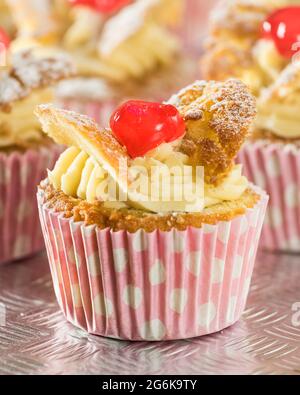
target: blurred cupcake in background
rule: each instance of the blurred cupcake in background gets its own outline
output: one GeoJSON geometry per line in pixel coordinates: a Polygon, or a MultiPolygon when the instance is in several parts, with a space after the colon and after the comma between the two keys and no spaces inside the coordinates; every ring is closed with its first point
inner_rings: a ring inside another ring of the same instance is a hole
{"type": "Polygon", "coordinates": [[[11,11],[8,5],[6,0],[0,0],[0,29],[5,31],[10,37],[14,37],[13,36],[15,32],[15,26],[13,18],[10,11],[11,11]]]}
{"type": "Polygon", "coordinates": [[[250,139],[241,152],[239,159],[244,166],[245,173],[251,180],[267,190],[270,195],[270,203],[267,214],[262,239],[262,246],[270,250],[278,250],[290,252],[300,252],[300,119],[299,115],[300,97],[300,61],[289,65],[280,76],[275,83],[265,90],[259,99],[258,104],[259,112],[254,131],[250,139]]]}
{"type": "Polygon", "coordinates": [[[54,100],[54,92],[51,86],[63,78],[72,76],[73,68],[69,60],[63,57],[38,59],[29,52],[25,52],[11,57],[9,64],[2,68],[0,75],[0,222],[1,226],[0,239],[0,264],[31,255],[44,247],[38,224],[38,214],[35,202],[36,188],[35,184],[45,176],[48,167],[54,164],[61,151],[51,140],[44,135],[33,113],[36,105],[54,100]]]}
{"type": "MultiPolygon", "coordinates": [[[[19,36],[14,44],[15,48],[30,45],[38,45],[50,51],[58,47],[71,55],[78,70],[78,78],[65,82],[58,88],[58,97],[65,108],[73,109],[92,116],[99,122],[106,124],[108,120],[108,115],[120,102],[130,98],[136,98],[161,101],[168,98],[173,91],[194,80],[196,71],[195,64],[182,54],[180,40],[174,31],[182,22],[184,0],[146,0],[90,1],[86,2],[78,1],[65,2],[64,10],[57,11],[57,5],[48,1],[47,18],[38,7],[34,8],[31,1],[27,0],[27,7],[24,6],[23,18],[19,18],[19,36]],[[22,21],[30,8],[33,16],[26,32],[22,21]]],[[[16,12],[22,13],[18,0],[10,0],[17,7],[16,12]]]]}
{"type": "Polygon", "coordinates": [[[287,64],[287,61],[279,56],[274,46],[269,40],[261,40],[262,36],[262,27],[264,22],[271,13],[283,5],[292,2],[291,0],[264,0],[257,2],[250,0],[232,0],[228,1],[224,0],[219,2],[213,11],[211,15],[209,26],[209,34],[205,45],[206,49],[204,55],[201,60],[202,72],[206,78],[212,78],[216,80],[226,80],[229,76],[239,78],[247,84],[255,94],[259,94],[262,88],[271,83],[278,72],[287,64]]]}
{"type": "Polygon", "coordinates": [[[300,252],[300,181],[299,177],[300,163],[300,126],[298,113],[300,101],[299,91],[300,83],[300,0],[291,0],[265,1],[254,4],[250,1],[235,0],[229,3],[225,2],[213,13],[211,32],[206,53],[202,62],[205,76],[223,80],[233,75],[238,76],[247,83],[258,98],[258,116],[251,136],[239,154],[239,158],[249,179],[268,191],[270,197],[270,202],[263,231],[261,244],[265,249],[292,252],[300,252]]]}

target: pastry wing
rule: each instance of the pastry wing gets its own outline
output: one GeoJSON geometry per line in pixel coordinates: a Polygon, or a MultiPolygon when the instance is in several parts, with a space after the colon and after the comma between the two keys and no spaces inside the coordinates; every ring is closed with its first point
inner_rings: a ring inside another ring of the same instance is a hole
{"type": "Polygon", "coordinates": [[[191,85],[172,97],[169,102],[177,107],[184,118],[186,125],[186,133],[179,150],[188,155],[192,164],[198,166],[203,166],[205,170],[205,181],[209,184],[218,184],[231,170],[236,156],[247,136],[251,125],[256,115],[256,101],[245,84],[238,80],[232,79],[225,82],[205,81],[198,81],[191,85]]]}

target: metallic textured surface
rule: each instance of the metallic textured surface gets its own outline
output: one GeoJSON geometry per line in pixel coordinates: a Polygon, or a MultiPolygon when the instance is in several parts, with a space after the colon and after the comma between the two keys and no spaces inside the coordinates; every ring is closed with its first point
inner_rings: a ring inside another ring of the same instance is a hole
{"type": "Polygon", "coordinates": [[[300,374],[300,328],[294,303],[300,303],[300,256],[259,253],[247,309],[242,320],[233,327],[214,335],[185,341],[152,343],[134,343],[117,341],[88,335],[68,324],[59,310],[55,300],[46,257],[41,255],[27,261],[0,267],[0,302],[6,309],[6,325],[0,327],[0,374],[150,374],[300,374]]]}

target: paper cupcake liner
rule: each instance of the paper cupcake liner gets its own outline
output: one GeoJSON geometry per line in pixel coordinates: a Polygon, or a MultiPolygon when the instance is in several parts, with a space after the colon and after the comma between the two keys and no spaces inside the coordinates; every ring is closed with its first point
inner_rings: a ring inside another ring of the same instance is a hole
{"type": "Polygon", "coordinates": [[[292,145],[272,144],[261,140],[244,146],[239,155],[239,161],[244,165],[244,172],[248,179],[267,191],[270,196],[270,203],[267,210],[265,222],[262,233],[261,246],[266,249],[273,251],[300,252],[300,149],[292,145]]]}
{"type": "Polygon", "coordinates": [[[261,200],[253,209],[249,209],[244,215],[227,222],[221,222],[217,225],[204,225],[202,229],[190,228],[185,231],[156,232],[148,233],[141,230],[133,234],[123,231],[113,232],[109,229],[104,230],[65,218],[42,204],[43,197],[41,190],[38,197],[40,216],[57,300],[68,321],[92,334],[127,340],[148,340],[153,341],[189,338],[220,331],[238,321],[244,310],[249,288],[263,220],[268,199],[267,195],[261,192],[261,200]]]}
{"type": "Polygon", "coordinates": [[[60,148],[54,146],[50,148],[41,148],[38,150],[29,150],[23,153],[17,151],[9,154],[4,153],[0,153],[0,257],[0,264],[22,258],[38,252],[44,248],[42,233],[40,229],[36,199],[36,189],[38,184],[46,175],[46,169],[53,167],[61,151],[60,148]]]}

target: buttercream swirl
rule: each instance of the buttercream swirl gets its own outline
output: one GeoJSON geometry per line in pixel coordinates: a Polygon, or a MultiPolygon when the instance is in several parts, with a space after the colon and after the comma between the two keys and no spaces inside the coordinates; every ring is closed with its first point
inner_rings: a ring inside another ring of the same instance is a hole
{"type": "Polygon", "coordinates": [[[153,178],[157,183],[151,187],[148,176],[148,170],[152,169],[164,175],[164,169],[169,170],[173,168],[183,169],[189,159],[184,154],[174,151],[173,144],[164,144],[144,157],[135,159],[131,164],[128,173],[130,179],[134,180],[133,185],[138,178],[139,190],[134,190],[131,184],[130,200],[120,202],[113,199],[108,193],[110,177],[100,164],[83,151],[75,147],[68,148],[60,157],[53,171],[49,172],[49,180],[57,190],[62,190],[66,195],[71,196],[92,202],[98,200],[103,201],[105,206],[117,208],[126,207],[138,208],[157,213],[172,212],[200,212],[205,208],[224,201],[238,200],[248,187],[248,181],[241,173],[241,166],[236,166],[218,187],[203,184],[203,189],[196,190],[195,177],[182,178],[180,174],[174,174],[171,178],[171,199],[165,202],[164,195],[166,184],[166,179],[153,178]],[[191,195],[182,194],[182,200],[178,200],[177,194],[187,190],[194,191],[191,195]],[[156,191],[157,195],[153,202],[153,194],[149,195],[152,190],[156,191]],[[139,169],[147,169],[146,173],[139,169]]]}

